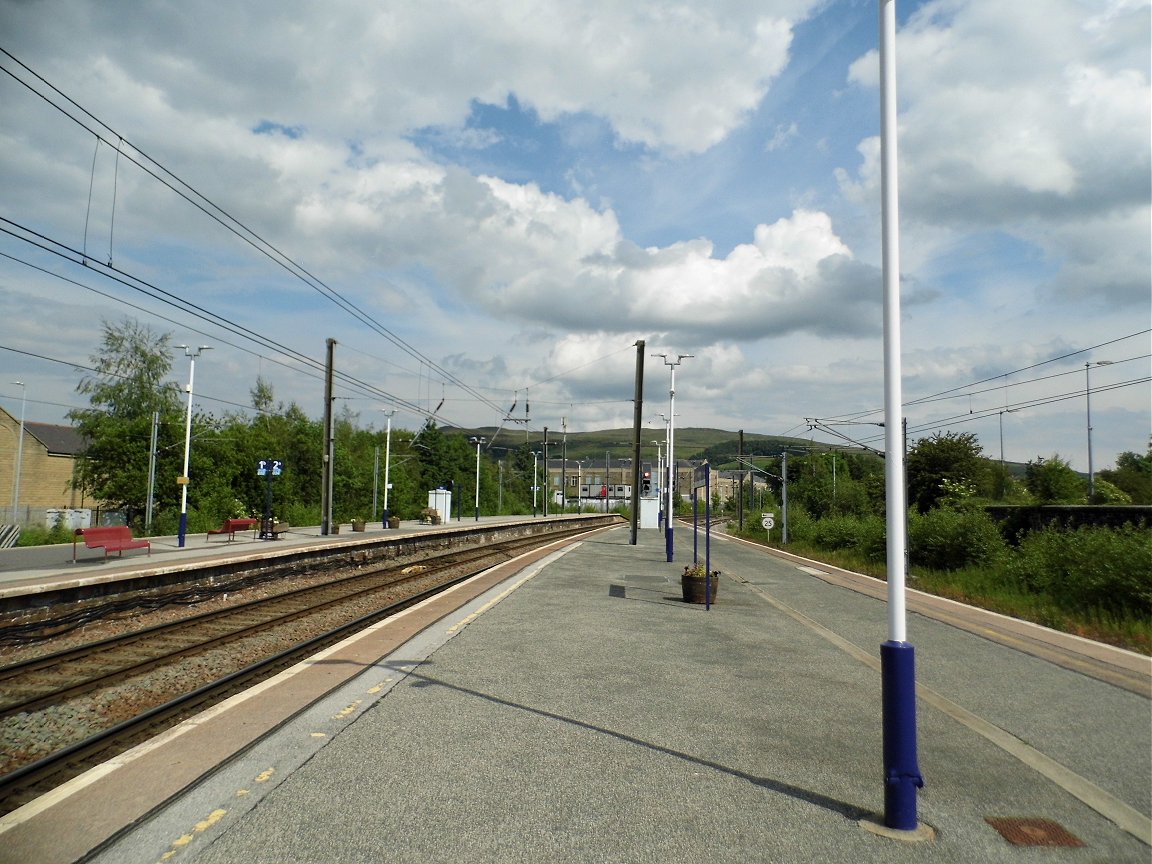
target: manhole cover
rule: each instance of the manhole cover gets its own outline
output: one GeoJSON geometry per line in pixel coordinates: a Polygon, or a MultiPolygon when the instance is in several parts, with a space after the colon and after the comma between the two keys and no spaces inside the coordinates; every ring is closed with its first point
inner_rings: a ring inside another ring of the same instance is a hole
{"type": "Polygon", "coordinates": [[[1024,846],[1061,847],[1083,847],[1085,844],[1059,824],[1051,820],[1034,818],[997,818],[989,817],[985,820],[1012,844],[1024,846]]]}

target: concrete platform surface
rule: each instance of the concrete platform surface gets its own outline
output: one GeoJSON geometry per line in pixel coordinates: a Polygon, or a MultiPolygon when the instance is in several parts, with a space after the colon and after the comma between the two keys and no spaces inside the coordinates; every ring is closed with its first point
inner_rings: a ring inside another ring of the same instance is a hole
{"type": "Polygon", "coordinates": [[[1152,860],[1152,712],[1148,694],[1120,688],[922,614],[909,614],[908,639],[917,651],[919,757],[926,784],[919,798],[923,832],[894,839],[870,829],[883,810],[879,647],[886,637],[885,603],[734,541],[714,537],[711,565],[723,571],[717,604],[710,610],[680,601],[679,573],[693,555],[690,531],[677,529],[677,562],[666,562],[663,535],[643,530],[635,547],[624,527],[595,535],[517,573],[375,661],[365,661],[361,673],[138,823],[89,860],[100,862],[651,862],[1141,862],[1152,860]],[[1013,845],[988,820],[1042,820],[1017,834],[1032,842],[1070,837],[1082,846],[1013,845]]]}

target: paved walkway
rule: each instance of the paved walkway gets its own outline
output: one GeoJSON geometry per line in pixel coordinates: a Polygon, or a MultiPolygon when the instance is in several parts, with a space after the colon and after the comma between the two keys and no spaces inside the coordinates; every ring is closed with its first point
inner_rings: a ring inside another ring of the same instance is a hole
{"type": "Polygon", "coordinates": [[[678,528],[677,563],[665,562],[663,534],[643,530],[635,547],[624,527],[593,537],[516,576],[430,628],[172,802],[92,860],[100,862],[573,862],[1073,862],[1148,863],[1152,787],[1152,718],[1148,696],[1117,688],[926,617],[911,615],[908,623],[924,697],[918,706],[920,761],[927,785],[919,797],[921,818],[935,839],[916,843],[882,837],[865,827],[883,807],[879,677],[874,665],[886,628],[884,603],[807,574],[792,564],[729,540],[713,540],[713,565],[724,571],[717,604],[709,611],[679,600],[678,573],[691,557],[691,534],[678,528]],[[1086,848],[1012,846],[988,821],[997,818],[1051,819],[1086,848]]]}
{"type": "MultiPolygon", "coordinates": [[[[203,532],[188,533],[182,548],[176,536],[150,537],[151,550],[129,550],[120,555],[113,553],[106,558],[100,550],[86,549],[82,542],[76,543],[76,558],[73,562],[73,544],[0,549],[0,590],[31,580],[85,577],[178,564],[208,558],[222,558],[325,543],[336,544],[359,538],[380,538],[475,524],[477,520],[451,520],[443,526],[424,526],[415,521],[402,522],[400,529],[384,529],[380,522],[368,523],[364,532],[351,532],[349,524],[344,523],[339,534],[321,536],[319,526],[295,527],[271,541],[257,539],[252,531],[237,532],[230,542],[225,535],[207,535],[203,532]]],[[[500,523],[517,520],[512,518],[481,516],[479,523],[500,523]]]]}

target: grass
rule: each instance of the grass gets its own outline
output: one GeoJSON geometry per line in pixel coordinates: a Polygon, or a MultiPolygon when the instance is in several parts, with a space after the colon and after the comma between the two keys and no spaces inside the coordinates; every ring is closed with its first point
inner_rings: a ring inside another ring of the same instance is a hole
{"type": "MultiPolygon", "coordinates": [[[[1132,615],[1115,615],[1099,609],[1087,608],[1071,610],[1059,606],[1048,597],[1023,591],[1003,578],[999,572],[980,568],[969,568],[953,571],[935,571],[918,568],[908,573],[908,587],[1058,630],[1147,655],[1152,655],[1152,620],[1132,615]]],[[[885,564],[869,560],[861,553],[850,550],[823,550],[803,541],[791,542],[786,547],[777,542],[766,543],[763,534],[744,534],[745,539],[835,566],[884,580],[887,574],[885,564]]]]}

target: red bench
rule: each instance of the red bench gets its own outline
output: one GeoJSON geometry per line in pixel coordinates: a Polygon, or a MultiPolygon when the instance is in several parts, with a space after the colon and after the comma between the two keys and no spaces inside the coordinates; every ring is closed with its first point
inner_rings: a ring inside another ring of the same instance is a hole
{"type": "Polygon", "coordinates": [[[130,528],[126,526],[110,526],[106,527],[92,527],[75,529],[73,544],[73,562],[76,562],[77,542],[76,538],[83,537],[86,548],[103,549],[105,561],[109,551],[117,551],[121,558],[124,549],[146,548],[150,557],[150,541],[134,538],[130,528]]]}
{"type": "Polygon", "coordinates": [[[226,520],[221,528],[211,529],[207,532],[206,541],[213,535],[228,534],[228,542],[234,541],[236,531],[254,530],[254,537],[256,528],[259,524],[260,520],[253,518],[233,518],[226,520]]]}

